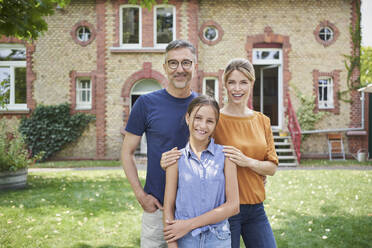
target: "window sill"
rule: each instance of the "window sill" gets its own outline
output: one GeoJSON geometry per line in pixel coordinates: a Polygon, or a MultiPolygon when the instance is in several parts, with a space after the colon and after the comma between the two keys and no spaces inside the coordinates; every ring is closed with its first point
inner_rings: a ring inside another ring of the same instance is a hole
{"type": "Polygon", "coordinates": [[[363,136],[367,135],[367,132],[363,130],[364,131],[349,131],[345,134],[348,136],[363,136]]]}
{"type": "Polygon", "coordinates": [[[110,47],[111,54],[112,53],[165,53],[165,48],[149,47],[135,48],[117,47],[110,47]]]}
{"type": "Polygon", "coordinates": [[[76,109],[74,110],[79,111],[88,111],[92,110],[91,106],[87,107],[76,107],[76,109]]]}
{"type": "Polygon", "coordinates": [[[30,113],[30,109],[0,109],[0,114],[28,114],[30,113]]]}

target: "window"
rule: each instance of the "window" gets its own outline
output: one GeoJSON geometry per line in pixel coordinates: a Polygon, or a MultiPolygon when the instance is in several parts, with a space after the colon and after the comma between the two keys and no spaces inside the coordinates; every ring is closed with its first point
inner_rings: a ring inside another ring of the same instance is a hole
{"type": "Polygon", "coordinates": [[[340,33],[338,29],[335,24],[331,23],[332,22],[326,20],[319,23],[313,32],[316,41],[325,47],[329,46],[336,42],[337,39],[340,33]]]}
{"type": "Polygon", "coordinates": [[[318,80],[318,105],[319,109],[323,109],[332,108],[334,107],[333,100],[333,85],[332,78],[323,78],[318,80]]]}
{"type": "Polygon", "coordinates": [[[205,94],[208,95],[212,97],[218,102],[219,98],[218,87],[218,82],[217,78],[204,78],[203,83],[203,87],[202,91],[204,95],[205,94]]]}
{"type": "Polygon", "coordinates": [[[121,32],[120,42],[121,46],[130,47],[140,47],[141,45],[141,24],[142,26],[141,19],[141,8],[137,6],[127,5],[123,6],[122,5],[120,9],[121,15],[120,14],[121,19],[121,23],[120,28],[121,32]]]}
{"type": "Polygon", "coordinates": [[[77,32],[77,36],[78,40],[82,42],[86,42],[89,41],[89,40],[91,36],[91,32],[89,28],[85,26],[81,26],[83,27],[78,28],[77,32]]]}
{"type": "Polygon", "coordinates": [[[155,29],[155,42],[156,46],[164,46],[164,47],[170,42],[175,39],[175,8],[171,6],[164,6],[160,5],[155,8],[154,25],[155,23],[154,31],[155,29]]]}
{"type": "Polygon", "coordinates": [[[9,45],[0,46],[0,94],[6,104],[5,108],[8,110],[27,110],[27,99],[26,76],[26,49],[22,46],[9,45]]]}
{"type": "Polygon", "coordinates": [[[199,30],[198,34],[200,39],[203,43],[208,45],[211,46],[215,45],[221,41],[224,34],[224,32],[222,28],[217,22],[210,20],[205,22],[204,22],[199,29],[199,30]]]}
{"type": "Polygon", "coordinates": [[[271,48],[257,48],[253,49],[253,64],[281,64],[282,60],[282,51],[281,49],[271,48]]]}
{"type": "Polygon", "coordinates": [[[319,34],[319,38],[324,41],[328,42],[332,40],[333,40],[333,30],[331,28],[327,27],[324,27],[320,29],[319,34]]]}
{"type": "Polygon", "coordinates": [[[76,84],[76,109],[91,109],[92,104],[91,103],[92,96],[91,83],[90,79],[86,78],[78,78],[76,84]]]}
{"type": "Polygon", "coordinates": [[[209,41],[213,41],[217,39],[218,37],[218,31],[215,27],[211,26],[207,27],[206,27],[203,34],[205,39],[209,41]]]}

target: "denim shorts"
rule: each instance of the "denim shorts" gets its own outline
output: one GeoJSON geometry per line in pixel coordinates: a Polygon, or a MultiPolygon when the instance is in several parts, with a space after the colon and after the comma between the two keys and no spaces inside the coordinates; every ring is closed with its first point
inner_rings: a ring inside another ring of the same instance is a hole
{"type": "Polygon", "coordinates": [[[179,248],[231,248],[231,235],[228,222],[222,226],[212,227],[208,230],[201,233],[196,236],[192,236],[190,232],[183,237],[177,241],[179,248]]]}

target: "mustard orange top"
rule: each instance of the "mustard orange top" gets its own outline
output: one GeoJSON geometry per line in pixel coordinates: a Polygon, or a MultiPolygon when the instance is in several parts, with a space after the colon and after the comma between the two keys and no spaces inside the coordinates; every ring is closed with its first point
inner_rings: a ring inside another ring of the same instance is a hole
{"type": "MultiPolygon", "coordinates": [[[[270,119],[262,113],[254,111],[253,115],[246,117],[229,116],[221,113],[220,118],[215,131],[214,137],[217,144],[233,146],[237,148],[248,157],[262,161],[271,161],[277,165],[278,165],[278,158],[276,152],[271,128],[270,119]]],[[[263,202],[265,199],[265,191],[262,176],[247,167],[243,167],[237,166],[237,171],[239,188],[240,204],[257,204],[263,202]]]]}

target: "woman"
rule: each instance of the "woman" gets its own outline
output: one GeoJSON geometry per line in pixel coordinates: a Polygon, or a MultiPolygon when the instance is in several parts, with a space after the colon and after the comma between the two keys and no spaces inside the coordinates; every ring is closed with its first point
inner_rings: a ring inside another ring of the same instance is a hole
{"type": "Polygon", "coordinates": [[[275,239],[264,209],[263,202],[265,199],[265,190],[262,176],[274,175],[277,168],[278,160],[276,152],[269,118],[259,112],[254,111],[248,108],[248,101],[252,91],[255,78],[254,68],[248,60],[244,59],[235,59],[230,61],[224,72],[224,82],[226,89],[228,98],[228,102],[221,110],[220,119],[216,129],[215,136],[216,143],[224,145],[224,152],[227,157],[238,166],[237,170],[239,187],[240,213],[230,218],[229,217],[230,228],[232,235],[232,248],[240,247],[240,233],[242,236],[246,247],[276,247],[275,239]]]}
{"type": "MultiPolygon", "coordinates": [[[[269,175],[274,175],[276,171],[278,163],[278,159],[276,154],[270,122],[270,119],[264,115],[248,108],[248,101],[252,91],[255,78],[254,68],[248,60],[244,59],[235,59],[230,61],[224,72],[224,84],[227,92],[228,100],[227,104],[221,109],[220,118],[214,135],[216,143],[224,145],[224,150],[225,156],[238,165],[237,170],[239,187],[240,213],[228,219],[232,236],[232,248],[240,247],[240,235],[242,235],[246,247],[276,247],[275,239],[264,209],[263,202],[265,199],[265,191],[263,177],[269,175]]],[[[161,162],[162,167],[165,168],[173,163],[179,156],[179,152],[175,148],[163,154],[161,162]]]]}
{"type": "Polygon", "coordinates": [[[176,164],[166,169],[166,182],[164,202],[164,235],[169,247],[191,248],[198,247],[224,248],[231,247],[231,237],[227,218],[238,213],[239,209],[239,197],[236,170],[236,165],[226,158],[222,151],[223,147],[214,143],[212,136],[217,124],[219,116],[219,107],[215,100],[207,96],[199,96],[190,103],[186,115],[186,122],[189,127],[190,136],[189,141],[185,148],[180,150],[181,156],[176,164]]]}

